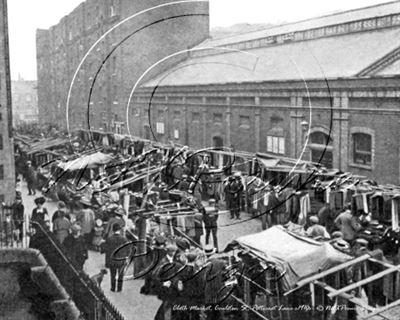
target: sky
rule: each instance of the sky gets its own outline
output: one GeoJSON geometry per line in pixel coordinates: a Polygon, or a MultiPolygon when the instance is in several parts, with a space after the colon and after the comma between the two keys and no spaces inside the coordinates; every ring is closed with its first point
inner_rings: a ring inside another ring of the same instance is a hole
{"type": "MultiPolygon", "coordinates": [[[[310,0],[210,0],[210,27],[225,27],[239,23],[270,23],[277,24],[285,22],[291,22],[318,16],[337,11],[341,11],[368,6],[380,3],[389,2],[388,0],[338,0],[332,1],[310,0]]],[[[35,42],[36,28],[48,28],[58,23],[61,18],[69,13],[78,5],[84,1],[81,0],[8,0],[9,35],[10,45],[11,74],[14,81],[20,76],[26,80],[36,80],[36,46],[35,42]]]]}

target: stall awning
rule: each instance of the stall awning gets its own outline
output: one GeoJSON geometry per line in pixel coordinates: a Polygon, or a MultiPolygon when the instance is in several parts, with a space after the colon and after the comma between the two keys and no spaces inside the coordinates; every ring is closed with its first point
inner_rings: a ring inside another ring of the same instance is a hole
{"type": "Polygon", "coordinates": [[[31,154],[36,153],[36,152],[63,145],[66,145],[70,143],[70,140],[68,139],[54,138],[56,139],[47,139],[36,142],[31,144],[29,150],[26,154],[31,154]]]}
{"type": "Polygon", "coordinates": [[[96,167],[100,165],[106,164],[112,161],[113,157],[110,155],[99,152],[97,152],[92,154],[83,156],[74,160],[69,161],[60,163],[58,166],[64,170],[68,171],[72,171],[87,168],[92,168],[96,167]]]}
{"type": "Polygon", "coordinates": [[[317,242],[311,239],[293,234],[287,231],[281,226],[275,226],[265,231],[258,233],[245,236],[239,238],[229,245],[228,248],[238,246],[253,252],[258,258],[267,262],[285,267],[286,272],[283,278],[283,286],[285,291],[292,289],[296,284],[300,280],[328,269],[338,264],[351,260],[353,258],[337,250],[328,243],[317,242]]]}
{"type": "Polygon", "coordinates": [[[259,159],[262,164],[267,168],[276,167],[280,161],[279,159],[259,159]]]}

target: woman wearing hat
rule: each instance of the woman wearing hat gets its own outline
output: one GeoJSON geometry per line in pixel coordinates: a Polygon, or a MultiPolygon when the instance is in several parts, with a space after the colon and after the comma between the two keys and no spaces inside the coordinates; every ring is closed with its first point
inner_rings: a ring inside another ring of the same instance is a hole
{"type": "Polygon", "coordinates": [[[49,215],[47,209],[43,206],[45,202],[46,201],[44,197],[39,197],[34,200],[35,204],[36,204],[36,208],[33,209],[31,217],[31,220],[35,222],[39,223],[43,225],[48,223],[50,222],[49,215]]]}
{"type": "Polygon", "coordinates": [[[93,211],[89,206],[82,203],[81,205],[82,209],[77,214],[77,218],[76,216],[77,222],[81,227],[83,236],[85,239],[88,245],[90,245],[92,238],[95,221],[95,215],[93,211]]]}
{"type": "Polygon", "coordinates": [[[70,221],[66,218],[65,213],[64,211],[59,211],[58,216],[53,222],[53,232],[55,235],[60,244],[62,244],[63,243],[65,238],[69,235],[69,231],[71,227],[71,225],[70,221]]]}

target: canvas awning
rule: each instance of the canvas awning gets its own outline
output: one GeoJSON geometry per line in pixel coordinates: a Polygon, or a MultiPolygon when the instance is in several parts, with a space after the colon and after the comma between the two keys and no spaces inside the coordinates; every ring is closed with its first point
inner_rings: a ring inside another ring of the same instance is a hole
{"type": "Polygon", "coordinates": [[[298,281],[305,278],[323,271],[341,263],[351,260],[352,257],[337,250],[330,244],[325,242],[320,242],[288,232],[281,226],[275,226],[262,232],[241,237],[236,240],[229,245],[227,249],[239,246],[252,252],[260,259],[266,262],[282,266],[286,271],[282,279],[284,291],[287,291],[295,287],[298,281]]]}
{"type": "Polygon", "coordinates": [[[26,154],[31,154],[36,153],[36,152],[63,145],[70,143],[70,140],[68,139],[54,138],[56,139],[47,139],[36,142],[31,144],[29,150],[26,154]]]}
{"type": "Polygon", "coordinates": [[[58,166],[64,170],[68,171],[72,171],[87,168],[94,168],[100,165],[106,164],[112,161],[113,157],[110,155],[99,152],[97,152],[92,154],[83,156],[74,160],[69,161],[60,163],[58,166]]]}

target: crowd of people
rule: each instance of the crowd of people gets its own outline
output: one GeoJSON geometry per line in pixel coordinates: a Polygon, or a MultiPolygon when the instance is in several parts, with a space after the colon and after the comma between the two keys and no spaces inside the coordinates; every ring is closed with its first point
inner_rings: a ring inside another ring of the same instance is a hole
{"type": "MultiPolygon", "coordinates": [[[[240,220],[244,207],[246,192],[246,182],[240,173],[226,175],[208,174],[209,167],[203,162],[195,173],[184,167],[179,174],[174,165],[174,173],[168,172],[169,168],[163,172],[160,179],[143,186],[141,199],[131,202],[130,212],[123,210],[123,193],[116,191],[101,192],[93,186],[89,199],[81,195],[73,195],[70,201],[59,201],[55,212],[50,214],[45,206],[46,197],[38,197],[34,199],[35,207],[29,217],[33,227],[28,230],[30,237],[30,247],[43,250],[43,244],[37,235],[39,225],[48,231],[76,269],[83,273],[84,265],[88,258],[88,250],[94,250],[105,254],[105,267],[110,271],[110,291],[115,292],[122,292],[124,279],[128,265],[134,260],[135,268],[141,269],[141,277],[146,279],[140,293],[156,295],[163,301],[155,319],[187,319],[195,320],[206,317],[208,319],[221,319],[222,310],[215,307],[226,301],[235,286],[235,276],[230,272],[233,262],[216,255],[219,251],[218,236],[218,223],[222,210],[226,209],[230,219],[240,220]],[[134,246],[128,243],[138,239],[143,218],[136,213],[140,211],[157,211],[161,203],[171,201],[173,190],[179,191],[178,206],[192,209],[192,213],[183,216],[185,228],[181,229],[180,216],[164,220],[159,216],[145,222],[147,247],[145,257],[141,259],[133,258],[134,246]],[[182,230],[177,234],[173,232],[173,228],[182,230]]],[[[262,229],[266,229],[276,224],[283,224],[289,230],[316,240],[334,240],[334,246],[340,250],[349,252],[353,247],[364,251],[369,242],[358,238],[358,234],[368,219],[365,215],[352,213],[350,206],[346,206],[344,211],[338,214],[332,212],[326,204],[317,212],[311,212],[301,224],[288,214],[282,222],[275,214],[277,207],[284,207],[284,203],[270,197],[268,202],[261,207],[255,205],[255,215],[261,219],[262,229]]],[[[8,209],[3,229],[7,238],[19,242],[23,241],[25,216],[21,190],[17,190],[16,201],[8,209]]],[[[37,180],[35,170],[29,160],[23,171],[28,190],[28,195],[36,195],[37,180]]]]}

